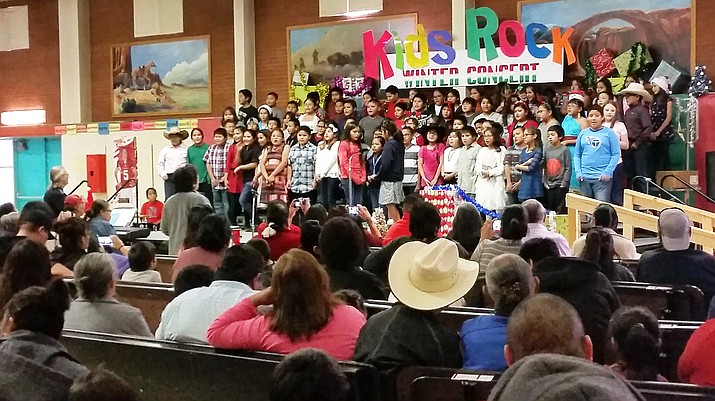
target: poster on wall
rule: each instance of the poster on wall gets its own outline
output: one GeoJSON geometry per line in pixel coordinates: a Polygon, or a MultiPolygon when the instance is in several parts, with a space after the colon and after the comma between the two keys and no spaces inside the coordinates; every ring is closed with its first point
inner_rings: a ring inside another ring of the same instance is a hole
{"type": "Polygon", "coordinates": [[[196,37],[184,39],[116,45],[111,48],[112,72],[112,116],[146,115],[193,114],[211,112],[210,51],[210,42],[208,37],[196,37]]]}
{"type": "Polygon", "coordinates": [[[115,189],[118,190],[122,187],[127,188],[133,188],[137,186],[138,173],[137,164],[137,154],[136,137],[123,137],[114,141],[116,148],[114,153],[115,165],[114,175],[115,179],[115,189]]]}
{"type": "MultiPolygon", "coordinates": [[[[417,13],[385,17],[332,22],[326,23],[287,27],[287,34],[289,67],[288,76],[291,81],[297,70],[309,74],[308,86],[320,83],[330,84],[336,76],[351,77],[363,77],[364,61],[363,45],[360,39],[365,31],[372,30],[381,31],[385,29],[403,38],[415,31],[417,23],[417,13]]],[[[388,54],[395,54],[395,45],[388,45],[385,50],[388,54]]]]}
{"type": "MultiPolygon", "coordinates": [[[[586,62],[604,48],[613,56],[627,52],[633,45],[639,42],[644,44],[655,60],[665,60],[683,70],[690,72],[696,51],[692,41],[695,37],[694,22],[691,13],[696,0],[620,0],[598,1],[570,0],[521,0],[517,6],[517,11],[521,24],[541,23],[549,27],[573,28],[573,32],[569,39],[578,61],[567,70],[567,75],[585,76],[586,62]]],[[[536,38],[538,42],[546,43],[550,41],[548,30],[545,35],[536,38]]]]}

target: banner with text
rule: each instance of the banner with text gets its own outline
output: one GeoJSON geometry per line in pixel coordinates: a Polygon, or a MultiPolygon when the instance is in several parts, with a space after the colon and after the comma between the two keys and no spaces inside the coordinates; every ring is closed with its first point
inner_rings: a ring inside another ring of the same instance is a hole
{"type": "MultiPolygon", "coordinates": [[[[448,65],[441,65],[432,61],[433,57],[438,52],[430,52],[429,65],[424,68],[413,68],[397,69],[392,77],[386,78],[381,70],[381,87],[394,85],[401,89],[443,87],[495,85],[502,81],[517,85],[524,84],[562,82],[564,68],[562,64],[555,62],[552,57],[538,58],[526,52],[516,57],[505,56],[497,47],[498,57],[487,62],[486,49],[482,49],[483,54],[479,61],[469,57],[466,50],[456,50],[456,56],[453,62],[448,65]]],[[[398,54],[387,54],[390,65],[399,65],[398,54]]],[[[552,51],[554,46],[549,44],[541,46],[552,51]]],[[[420,53],[415,53],[418,58],[420,53]]]]}

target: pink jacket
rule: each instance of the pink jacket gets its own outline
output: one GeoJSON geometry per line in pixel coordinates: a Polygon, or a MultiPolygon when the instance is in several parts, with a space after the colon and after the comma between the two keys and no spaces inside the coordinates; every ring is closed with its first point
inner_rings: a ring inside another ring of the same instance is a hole
{"type": "Polygon", "coordinates": [[[339,305],[333,311],[333,316],[325,327],[313,335],[307,340],[303,339],[293,342],[285,335],[273,332],[269,329],[271,316],[258,316],[256,308],[249,299],[244,299],[220,315],[207,330],[207,339],[209,344],[217,348],[233,348],[264,351],[288,354],[303,348],[318,348],[339,360],[352,360],[358,335],[366,320],[363,314],[353,307],[345,305],[339,305]]]}
{"type": "Polygon", "coordinates": [[[366,181],[366,168],[365,164],[362,160],[362,155],[359,155],[360,150],[360,146],[347,140],[344,140],[340,142],[338,150],[338,161],[340,173],[340,178],[346,179],[349,178],[348,171],[351,165],[351,173],[352,181],[357,185],[363,185],[366,181]],[[355,154],[359,154],[353,157],[350,161],[350,157],[355,154]]]}

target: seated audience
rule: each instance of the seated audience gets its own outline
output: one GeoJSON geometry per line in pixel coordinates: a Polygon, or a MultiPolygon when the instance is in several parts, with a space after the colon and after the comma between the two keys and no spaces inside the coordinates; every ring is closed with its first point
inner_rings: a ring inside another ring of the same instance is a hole
{"type": "Polygon", "coordinates": [[[27,288],[34,286],[45,286],[51,279],[50,263],[49,252],[45,246],[36,243],[28,239],[25,239],[16,244],[9,253],[2,270],[4,272],[0,276],[0,310],[4,310],[5,306],[13,295],[27,288]]]}
{"type": "Polygon", "coordinates": [[[186,249],[179,255],[172,268],[172,282],[175,281],[176,277],[181,270],[187,266],[195,264],[203,264],[215,270],[219,267],[231,240],[231,228],[227,218],[223,215],[213,214],[203,218],[199,224],[197,239],[198,246],[186,249]]]}
{"type": "Polygon", "coordinates": [[[109,203],[103,200],[95,200],[86,214],[86,218],[88,221],[88,227],[93,236],[102,237],[116,235],[116,230],[110,222],[112,214],[109,203]]]}
{"type": "Polygon", "coordinates": [[[9,252],[15,244],[26,238],[44,246],[47,241],[55,238],[51,231],[55,221],[55,215],[51,208],[45,202],[39,201],[31,201],[24,205],[18,221],[18,231],[15,236],[4,237],[0,238],[0,267],[4,262],[9,252]]]}
{"type": "Polygon", "coordinates": [[[462,341],[464,345],[464,369],[495,371],[502,372],[508,368],[504,354],[504,347],[506,343],[508,319],[514,309],[522,301],[534,293],[538,291],[538,281],[532,275],[531,266],[520,257],[513,254],[503,254],[492,259],[486,269],[486,278],[485,295],[494,300],[495,310],[495,315],[475,317],[464,322],[461,331],[462,341]]]}
{"type": "Polygon", "coordinates": [[[299,249],[291,249],[277,261],[270,287],[241,301],[226,311],[215,320],[206,333],[209,344],[218,348],[233,348],[283,353],[290,353],[303,348],[319,348],[339,360],[350,360],[353,356],[358,335],[365,322],[365,317],[355,308],[341,303],[331,291],[327,273],[311,255],[299,249]],[[257,307],[272,304],[274,308],[268,315],[258,315],[257,307]]]}
{"type": "Polygon", "coordinates": [[[60,246],[55,248],[51,254],[51,261],[53,265],[58,263],[72,270],[77,262],[85,255],[90,244],[91,233],[88,228],[86,223],[78,217],[71,217],[63,221],[57,222],[54,226],[54,230],[58,235],[59,242],[60,246]]]}
{"type": "Polygon", "coordinates": [[[6,215],[17,211],[13,203],[7,202],[0,205],[0,217],[4,216],[6,215]]]}
{"type": "Polygon", "coordinates": [[[507,332],[507,344],[505,354],[509,368],[501,377],[488,398],[495,401],[538,401],[577,400],[620,401],[645,400],[634,387],[618,375],[609,369],[591,362],[592,348],[589,336],[584,334],[584,330],[577,312],[561,298],[547,294],[538,294],[519,304],[510,317],[507,332]]]}
{"type": "Polygon", "coordinates": [[[604,363],[607,340],[607,328],[612,315],[621,305],[620,300],[609,280],[601,273],[599,267],[594,263],[574,258],[550,257],[542,260],[533,267],[533,272],[540,282],[539,292],[558,295],[572,305],[578,312],[587,333],[593,341],[594,359],[597,363],[604,363]]]}
{"type": "Polygon", "coordinates": [[[637,281],[660,284],[693,285],[703,290],[705,303],[709,304],[715,293],[715,257],[705,252],[690,248],[691,222],[685,213],[681,209],[671,208],[661,211],[658,221],[658,228],[661,242],[663,249],[652,250],[644,253],[639,261],[637,281]]]}
{"type": "Polygon", "coordinates": [[[525,242],[533,238],[547,238],[551,239],[556,243],[560,253],[560,256],[571,256],[571,250],[568,242],[563,235],[549,230],[545,225],[546,211],[543,205],[538,201],[534,199],[529,199],[521,203],[526,212],[528,217],[528,232],[521,242],[525,242]]]}
{"type": "Polygon", "coordinates": [[[366,299],[358,292],[354,290],[347,289],[343,289],[335,292],[335,296],[340,300],[346,304],[352,306],[361,312],[367,318],[368,314],[367,310],[364,304],[366,299]]]}
{"type": "Polygon", "coordinates": [[[264,262],[264,266],[261,273],[261,283],[264,289],[265,288],[269,287],[272,279],[273,269],[275,262],[269,258],[271,252],[270,247],[267,242],[263,239],[259,238],[252,238],[245,244],[257,250],[262,256],[264,262]]]}
{"type": "Polygon", "coordinates": [[[197,264],[185,267],[178,275],[174,283],[174,296],[175,298],[187,291],[195,288],[204,287],[208,287],[214,280],[215,272],[210,267],[203,265],[197,264]]]}
{"type": "Polygon", "coordinates": [[[351,289],[356,290],[366,299],[386,299],[387,295],[383,284],[373,273],[361,269],[357,263],[362,249],[363,235],[362,231],[353,220],[347,217],[336,217],[328,220],[320,235],[319,244],[319,254],[329,277],[332,290],[351,289]]]}
{"type": "Polygon", "coordinates": [[[207,216],[213,214],[213,210],[210,206],[204,205],[200,205],[191,208],[188,216],[185,237],[178,252],[179,256],[184,250],[199,246],[197,241],[200,222],[207,216]]]}
{"type": "Polygon", "coordinates": [[[616,348],[618,358],[616,363],[610,366],[612,370],[628,380],[647,381],[668,381],[658,373],[661,350],[661,336],[658,319],[651,311],[643,307],[622,307],[614,313],[609,326],[609,336],[616,348]]]}
{"type": "Polygon", "coordinates": [[[417,193],[413,193],[406,196],[403,202],[402,211],[402,218],[391,225],[386,234],[383,240],[383,247],[389,244],[394,240],[400,237],[411,236],[412,234],[409,228],[410,226],[410,218],[412,209],[416,204],[424,202],[422,196],[417,193]]]}
{"type": "MultiPolygon", "coordinates": [[[[621,235],[616,232],[619,222],[616,210],[609,204],[601,204],[593,212],[593,225],[602,227],[612,236],[613,240],[616,258],[621,259],[639,259],[640,257],[633,242],[629,239],[621,235]]],[[[577,238],[572,247],[574,256],[579,257],[581,256],[585,247],[586,235],[577,238]]]]}
{"type": "Polygon", "coordinates": [[[458,207],[454,217],[452,229],[448,234],[447,238],[459,243],[466,251],[470,255],[474,252],[480,240],[480,231],[483,224],[482,218],[474,205],[468,203],[464,203],[458,207]]]}
{"type": "Polygon", "coordinates": [[[167,305],[162,314],[161,322],[156,332],[156,338],[181,342],[200,343],[206,343],[206,331],[216,318],[232,306],[261,289],[260,276],[263,266],[263,261],[258,251],[245,245],[230,247],[215,275],[215,280],[207,287],[194,288],[177,296],[167,305]]]}
{"type": "Polygon", "coordinates": [[[170,255],[177,255],[186,237],[189,215],[193,207],[199,206],[212,207],[208,199],[200,193],[196,192],[198,185],[198,173],[195,166],[188,164],[176,169],[172,177],[175,187],[176,193],[167,199],[164,205],[160,224],[161,230],[165,235],[169,236],[169,247],[168,251],[170,255]]]}
{"type": "Polygon", "coordinates": [[[634,282],[635,278],[633,274],[629,269],[614,261],[615,251],[613,244],[613,238],[604,228],[598,227],[591,228],[586,236],[585,247],[581,255],[582,259],[596,263],[599,267],[601,272],[611,281],[627,281],[634,282]]]}
{"type": "Polygon", "coordinates": [[[456,243],[440,238],[428,244],[420,241],[413,241],[400,246],[392,257],[389,268],[389,285],[399,302],[390,308],[371,317],[360,334],[355,351],[355,361],[373,364],[381,373],[385,384],[403,367],[408,366],[462,367],[459,334],[443,325],[435,316],[443,308],[462,298],[474,286],[480,267],[475,263],[460,258],[456,243]]]}
{"type": "Polygon", "coordinates": [[[69,391],[69,397],[68,401],[139,401],[139,396],[136,390],[134,390],[128,382],[113,372],[106,369],[102,365],[75,379],[69,391]]]}
{"type": "Polygon", "coordinates": [[[143,241],[138,241],[133,243],[129,251],[128,258],[130,269],[124,272],[121,278],[122,281],[153,283],[162,283],[161,274],[156,270],[156,248],[151,242],[143,241]]]}
{"type": "Polygon", "coordinates": [[[322,204],[317,204],[311,206],[304,215],[303,221],[314,220],[318,222],[322,227],[327,221],[328,217],[328,213],[325,208],[322,204]]]}
{"type": "Polygon", "coordinates": [[[70,212],[72,216],[82,218],[85,213],[85,201],[80,195],[72,194],[74,195],[69,195],[65,198],[64,203],[64,210],[70,212]]]}
{"type": "Polygon", "coordinates": [[[259,225],[257,230],[258,234],[255,238],[260,238],[266,240],[270,247],[271,251],[271,255],[270,259],[276,261],[285,253],[291,249],[300,247],[300,238],[301,232],[299,227],[288,223],[292,221],[297,209],[291,206],[290,211],[287,204],[281,200],[274,200],[268,203],[266,211],[266,222],[259,225]]]}
{"type": "Polygon", "coordinates": [[[15,211],[6,214],[0,217],[0,238],[13,237],[16,235],[19,229],[19,222],[20,212],[15,211]]]}
{"type": "Polygon", "coordinates": [[[709,319],[692,333],[678,362],[678,377],[680,381],[687,383],[703,386],[715,386],[715,361],[712,356],[712,351],[715,347],[715,319],[709,319]]]}
{"type": "Polygon", "coordinates": [[[122,334],[148,337],[152,336],[147,324],[139,309],[120,302],[115,298],[117,277],[113,260],[109,255],[100,253],[92,253],[83,257],[75,266],[75,283],[78,293],[78,298],[72,302],[65,318],[65,329],[89,331],[112,334],[122,334]]]}
{"type": "Polygon", "coordinates": [[[533,266],[542,260],[548,257],[559,257],[560,253],[557,245],[552,239],[546,238],[533,238],[523,243],[519,252],[519,256],[533,266]]]}
{"type": "Polygon", "coordinates": [[[350,388],[349,382],[335,359],[319,349],[307,348],[295,352],[287,356],[277,365],[272,374],[269,401],[347,401],[350,388]]]}
{"type": "Polygon", "coordinates": [[[0,332],[3,336],[0,340],[0,392],[3,400],[65,400],[74,379],[87,371],[67,350],[59,341],[64,322],[64,314],[69,306],[69,291],[66,284],[61,280],[56,280],[49,283],[47,287],[35,286],[27,288],[15,294],[5,307],[0,332]],[[27,393],[31,391],[33,396],[27,393]]]}
{"type": "Polygon", "coordinates": [[[481,227],[481,239],[476,249],[472,255],[470,260],[478,262],[480,266],[487,266],[492,259],[498,255],[506,253],[518,254],[522,244],[522,239],[527,235],[528,229],[528,220],[526,212],[520,204],[506,206],[501,216],[501,231],[498,238],[492,239],[494,235],[493,226],[493,220],[489,220],[481,227]]]}
{"type": "Polygon", "coordinates": [[[319,239],[322,229],[321,224],[316,220],[307,220],[301,224],[300,249],[304,250],[312,255],[320,262],[320,256],[317,252],[319,245],[319,239]]]}

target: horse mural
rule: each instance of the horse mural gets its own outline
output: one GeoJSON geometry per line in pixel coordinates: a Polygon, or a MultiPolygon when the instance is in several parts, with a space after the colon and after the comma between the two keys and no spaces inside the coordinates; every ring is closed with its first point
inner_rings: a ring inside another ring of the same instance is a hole
{"type": "Polygon", "coordinates": [[[132,70],[131,79],[132,77],[132,86],[135,90],[139,89],[144,90],[150,89],[154,84],[163,85],[160,76],[151,69],[157,66],[154,61],[150,61],[145,65],[132,70]]]}

